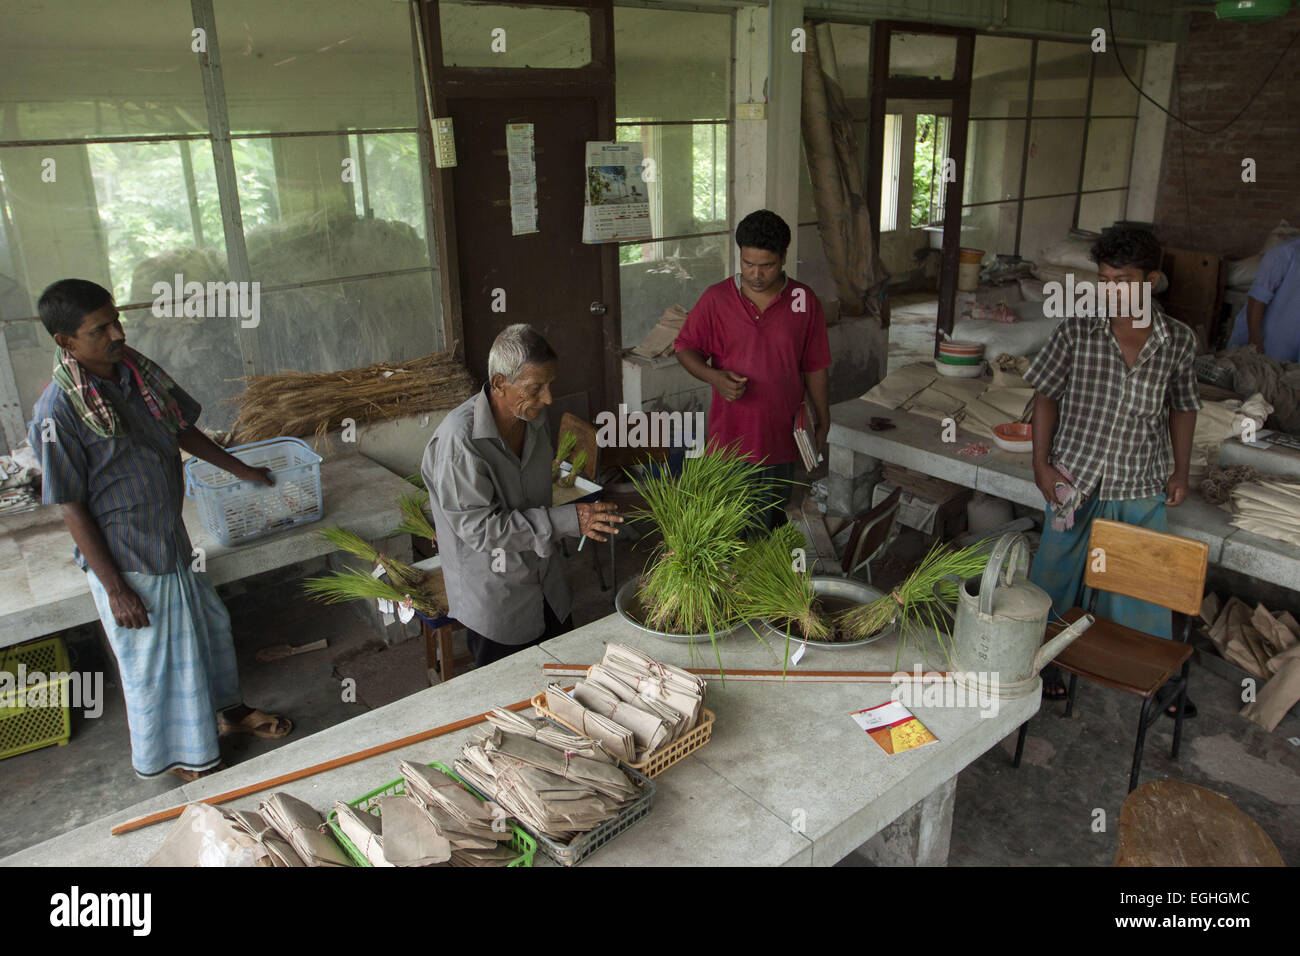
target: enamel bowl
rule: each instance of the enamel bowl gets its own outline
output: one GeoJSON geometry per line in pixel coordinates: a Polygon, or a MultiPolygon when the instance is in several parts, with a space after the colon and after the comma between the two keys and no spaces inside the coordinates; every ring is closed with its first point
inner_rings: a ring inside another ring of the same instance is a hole
{"type": "Polygon", "coordinates": [[[994,440],[998,447],[1005,451],[1016,453],[1026,453],[1031,452],[1033,447],[1031,425],[1024,423],[1007,423],[999,425],[994,428],[994,440]]]}

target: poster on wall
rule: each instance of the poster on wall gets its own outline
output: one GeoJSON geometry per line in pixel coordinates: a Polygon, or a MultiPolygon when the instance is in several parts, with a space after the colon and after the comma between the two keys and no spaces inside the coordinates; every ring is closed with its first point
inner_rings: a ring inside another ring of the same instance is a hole
{"type": "Polygon", "coordinates": [[[530,123],[507,123],[506,133],[507,153],[510,181],[510,203],[512,235],[524,235],[538,232],[537,194],[534,125],[530,123]]]}
{"type": "Polygon", "coordinates": [[[587,191],[584,210],[583,242],[588,244],[648,239],[652,238],[647,184],[643,178],[643,156],[641,143],[594,141],[586,145],[586,173],[587,191]]]}

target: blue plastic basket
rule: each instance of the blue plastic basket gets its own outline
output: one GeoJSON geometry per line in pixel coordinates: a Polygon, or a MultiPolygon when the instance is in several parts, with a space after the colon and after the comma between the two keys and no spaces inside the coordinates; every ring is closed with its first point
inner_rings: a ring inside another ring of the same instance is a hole
{"type": "Polygon", "coordinates": [[[255,482],[242,481],[219,467],[195,458],[186,463],[186,494],[195,498],[202,526],[224,546],[230,546],[321,518],[323,501],[320,473],[321,458],[302,439],[283,437],[227,448],[232,455],[252,467],[270,467],[275,484],[269,487],[255,482]]]}

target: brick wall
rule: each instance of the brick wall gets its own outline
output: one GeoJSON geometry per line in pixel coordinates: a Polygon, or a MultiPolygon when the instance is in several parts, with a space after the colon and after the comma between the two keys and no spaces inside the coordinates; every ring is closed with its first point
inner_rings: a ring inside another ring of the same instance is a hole
{"type": "MultiPolygon", "coordinates": [[[[1300,226],[1300,41],[1296,42],[1245,114],[1230,128],[1211,137],[1188,130],[1172,120],[1168,122],[1155,218],[1162,243],[1237,257],[1257,251],[1267,233],[1283,218],[1300,226]],[[1256,183],[1243,183],[1241,162],[1246,157],[1256,160],[1256,183]]],[[[1196,126],[1215,128],[1227,122],[1257,88],[1290,39],[1300,28],[1299,6],[1282,19],[1260,24],[1232,25],[1199,13],[1190,17],[1187,41],[1179,47],[1171,111],[1196,126]]]]}

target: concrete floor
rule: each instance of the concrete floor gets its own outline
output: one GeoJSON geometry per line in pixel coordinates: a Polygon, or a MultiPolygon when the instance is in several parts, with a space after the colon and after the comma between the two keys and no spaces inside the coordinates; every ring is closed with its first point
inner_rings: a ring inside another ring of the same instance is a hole
{"type": "MultiPolygon", "coordinates": [[[[1024,762],[1018,771],[1010,766],[1014,735],[969,767],[958,780],[950,865],[1108,865],[1114,856],[1119,809],[1125,794],[1138,703],[1131,697],[1083,683],[1074,717],[1063,720],[1063,704],[1046,704],[1031,724],[1024,762]],[[1095,809],[1105,810],[1105,830],[1094,832],[1095,809]]],[[[423,642],[417,639],[379,650],[378,635],[345,609],[323,607],[302,599],[295,586],[279,580],[255,585],[229,599],[246,699],[258,706],[291,715],[297,726],[291,739],[310,734],[425,685],[423,642]],[[257,648],[280,643],[303,643],[327,637],[329,649],[265,663],[255,659],[257,648]],[[358,703],[344,703],[337,674],[356,678],[358,703]]],[[[67,746],[47,748],[0,762],[1,857],[173,788],[173,777],[142,781],[131,772],[125,715],[113,666],[96,634],[88,629],[70,638],[74,668],[106,670],[105,711],[97,720],[73,717],[73,738],[67,746]]],[[[1224,793],[1264,828],[1289,864],[1300,864],[1300,749],[1286,739],[1300,736],[1300,718],[1290,716],[1271,734],[1237,716],[1239,684],[1205,668],[1194,666],[1191,691],[1201,714],[1185,724],[1182,756],[1176,763],[1169,758],[1172,723],[1162,719],[1149,733],[1142,780],[1177,778],[1224,793]]],[[[576,598],[574,621],[579,626],[611,612],[614,592],[599,590],[590,546],[567,560],[576,598]]],[[[222,744],[226,760],[234,763],[278,746],[278,742],[239,738],[222,744]]],[[[645,560],[628,541],[619,541],[618,558],[621,581],[645,560]]],[[[596,549],[609,582],[609,546],[596,549]]],[[[889,587],[889,568],[881,568],[876,583],[889,587]]],[[[854,855],[844,865],[862,864],[854,855]]]]}

